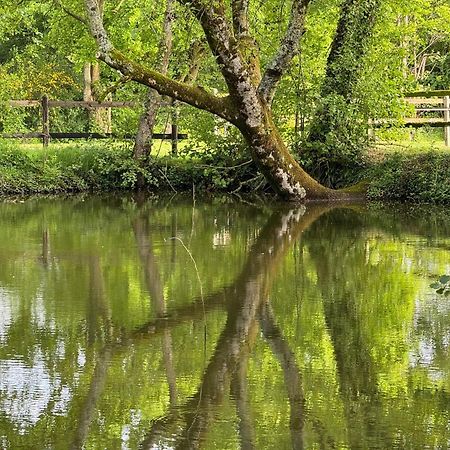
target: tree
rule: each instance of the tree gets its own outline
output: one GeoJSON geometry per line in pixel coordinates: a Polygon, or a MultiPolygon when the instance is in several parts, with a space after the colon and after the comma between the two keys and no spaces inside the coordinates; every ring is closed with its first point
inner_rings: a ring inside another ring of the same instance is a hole
{"type": "MultiPolygon", "coordinates": [[[[381,0],[345,0],[341,8],[341,12],[336,32],[333,39],[330,52],[328,56],[325,76],[320,95],[325,98],[333,95],[342,97],[344,101],[351,101],[369,43],[373,35],[375,25],[381,4],[381,0]]],[[[310,141],[324,141],[326,133],[330,131],[330,121],[326,114],[326,110],[322,109],[311,126],[310,141]]]]}
{"type": "Polygon", "coordinates": [[[290,153],[282,139],[273,119],[271,104],[278,84],[289,67],[294,56],[298,53],[300,41],[303,32],[306,13],[310,0],[293,0],[286,32],[277,50],[265,69],[261,71],[261,56],[256,42],[250,33],[249,0],[233,0],[229,12],[223,0],[211,2],[200,0],[177,0],[193,14],[202,29],[212,54],[225,81],[228,91],[227,95],[215,95],[198,86],[192,86],[175,80],[160,72],[143,66],[114,47],[105,29],[97,0],[85,0],[87,15],[91,33],[99,49],[98,57],[111,67],[137,82],[155,89],[159,93],[219,116],[237,127],[248,143],[252,158],[275,190],[284,199],[296,201],[310,199],[337,199],[348,198],[352,195],[347,191],[337,191],[324,187],[306,173],[290,153]]]}
{"type": "MultiPolygon", "coordinates": [[[[148,147],[150,147],[153,134],[153,130],[157,114],[161,104],[161,97],[156,90],[149,88],[145,105],[145,110],[140,119],[138,130],[135,142],[134,155],[135,159],[141,159],[148,155],[148,147]]],[[[158,69],[160,73],[166,75],[168,70],[169,62],[172,51],[172,32],[173,10],[173,0],[167,0],[161,39],[159,45],[158,53],[159,59],[158,69]]],[[[140,180],[141,185],[144,180],[140,180]]]]}
{"type": "Polygon", "coordinates": [[[345,167],[356,161],[368,144],[367,117],[361,112],[362,106],[355,95],[369,44],[373,37],[376,21],[379,15],[382,0],[344,0],[340,11],[340,15],[327,60],[325,75],[320,92],[320,105],[311,122],[308,140],[309,147],[306,157],[316,162],[320,159],[319,164],[312,164],[315,168],[312,173],[321,180],[327,180],[330,184],[335,185],[337,181],[333,172],[341,173],[345,172],[345,167]],[[322,169],[323,164],[327,169],[322,169]]]}

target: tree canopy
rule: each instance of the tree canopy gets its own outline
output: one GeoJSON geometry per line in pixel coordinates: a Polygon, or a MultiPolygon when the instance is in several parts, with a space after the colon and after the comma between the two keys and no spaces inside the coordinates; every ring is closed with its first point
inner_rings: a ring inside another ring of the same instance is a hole
{"type": "MultiPolygon", "coordinates": [[[[117,99],[144,99],[147,91],[131,79],[190,105],[181,110],[181,126],[186,127],[195,142],[210,145],[223,140],[223,123],[201,111],[207,111],[234,125],[240,130],[254,160],[278,193],[286,198],[337,197],[342,195],[316,184],[298,165],[297,160],[322,182],[338,185],[338,180],[323,175],[321,168],[335,164],[346,165],[368,145],[367,120],[377,117],[399,117],[406,108],[401,100],[401,93],[418,88],[448,88],[449,6],[445,1],[421,0],[413,4],[391,0],[309,0],[286,2],[271,0],[263,3],[251,1],[175,2],[172,18],[173,45],[167,70],[161,70],[160,46],[166,5],[159,2],[104,2],[73,0],[24,0],[19,7],[9,0],[1,4],[0,99],[37,98],[44,93],[57,98],[80,98],[82,91],[82,67],[87,62],[94,62],[98,50],[109,66],[102,64],[100,79],[95,87],[99,94],[110,92],[117,99]],[[203,53],[196,84],[182,83],[183,76],[189,69],[191,44],[203,41],[210,51],[203,53]],[[253,125],[259,121],[258,130],[253,125]]],[[[25,112],[2,107],[0,121],[4,131],[33,127],[33,119],[25,112]]],[[[123,132],[136,130],[140,111],[121,111],[113,118],[113,128],[123,132]]],[[[54,118],[57,128],[71,122],[80,128],[85,118],[70,110],[63,119],[54,118]]],[[[239,142],[240,136],[226,127],[226,141],[239,142]]],[[[161,115],[156,125],[162,127],[165,120],[161,115]]]]}

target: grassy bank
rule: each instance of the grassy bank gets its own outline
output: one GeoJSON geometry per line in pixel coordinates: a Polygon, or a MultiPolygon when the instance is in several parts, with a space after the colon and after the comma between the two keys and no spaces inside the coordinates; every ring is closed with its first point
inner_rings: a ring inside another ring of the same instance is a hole
{"type": "Polygon", "coordinates": [[[144,171],[132,157],[132,146],[128,144],[121,144],[110,142],[55,145],[45,149],[0,140],[0,194],[60,193],[65,192],[125,190],[135,189],[139,174],[143,176],[148,189],[154,191],[182,191],[194,189],[212,191],[224,191],[245,190],[249,182],[263,177],[255,175],[256,169],[246,161],[239,163],[224,160],[218,161],[208,154],[203,159],[188,157],[153,157],[144,171]]]}
{"type": "MultiPolygon", "coordinates": [[[[244,159],[236,162],[236,158],[218,157],[218,152],[195,157],[187,156],[177,158],[165,157],[153,158],[146,169],[142,170],[133,158],[131,145],[110,142],[54,145],[45,150],[7,141],[0,141],[0,194],[60,193],[65,192],[126,190],[135,189],[139,173],[144,177],[148,189],[155,192],[170,191],[186,191],[194,188],[198,191],[226,192],[267,191],[268,187],[252,163],[244,159]]],[[[360,173],[355,174],[355,179],[365,179],[369,181],[368,195],[370,199],[449,204],[450,200],[450,151],[432,150],[423,152],[375,152],[367,157],[366,163],[360,173]]]]}

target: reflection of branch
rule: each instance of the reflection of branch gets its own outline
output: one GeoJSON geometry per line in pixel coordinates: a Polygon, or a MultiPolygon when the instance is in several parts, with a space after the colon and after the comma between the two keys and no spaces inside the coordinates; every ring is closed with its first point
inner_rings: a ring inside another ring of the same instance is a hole
{"type": "MultiPolygon", "coordinates": [[[[175,448],[196,448],[201,444],[203,437],[215,415],[215,410],[223,401],[232,378],[237,376],[236,371],[244,355],[248,353],[255,339],[257,327],[257,320],[262,301],[268,298],[272,280],[279,264],[303,230],[309,226],[316,218],[329,209],[319,206],[305,212],[304,208],[296,211],[292,210],[285,213],[275,212],[269,220],[250,251],[241,274],[231,286],[220,293],[228,312],[226,325],[219,339],[214,353],[204,373],[201,384],[194,396],[181,409],[171,409],[166,417],[157,420],[143,443],[143,448],[148,448],[157,444],[156,438],[161,437],[165,429],[176,430],[181,423],[185,423],[184,429],[178,433],[175,448]]],[[[251,445],[251,430],[245,420],[249,417],[246,413],[245,395],[238,407],[244,420],[240,423],[247,428],[240,431],[248,437],[244,440],[251,445]]],[[[293,408],[294,419],[292,421],[294,431],[300,422],[296,420],[302,410],[302,400],[292,395],[292,400],[298,408],[293,408]]],[[[205,307],[210,304],[205,298],[205,307]]]]}
{"type": "Polygon", "coordinates": [[[273,313],[268,302],[262,305],[260,312],[260,320],[262,332],[270,347],[274,354],[277,358],[282,368],[284,376],[285,386],[287,390],[290,407],[290,424],[292,448],[295,450],[299,450],[303,448],[303,431],[305,419],[305,401],[302,389],[302,382],[299,368],[296,362],[295,355],[289,347],[273,317],[273,313]]]}
{"type": "Polygon", "coordinates": [[[141,337],[160,335],[164,330],[173,328],[186,322],[203,319],[204,313],[208,313],[219,308],[223,308],[229,295],[230,287],[226,287],[219,290],[209,295],[206,295],[203,303],[201,297],[193,300],[193,302],[187,305],[183,305],[173,310],[162,317],[151,320],[133,332],[130,338],[134,339],[141,337]]]}
{"type": "Polygon", "coordinates": [[[80,413],[77,422],[77,427],[71,447],[71,449],[78,449],[82,448],[89,432],[89,430],[98,401],[103,391],[106,379],[108,366],[111,358],[111,348],[109,345],[105,345],[98,355],[94,373],[91,381],[89,390],[85,399],[81,407],[80,413]]]}

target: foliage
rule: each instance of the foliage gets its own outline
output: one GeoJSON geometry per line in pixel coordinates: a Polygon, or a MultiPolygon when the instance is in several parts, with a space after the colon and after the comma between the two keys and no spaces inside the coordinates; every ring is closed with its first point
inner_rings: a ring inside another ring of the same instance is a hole
{"type": "Polygon", "coordinates": [[[450,296],[450,276],[448,275],[442,275],[437,282],[431,284],[430,287],[434,289],[435,289],[438,294],[442,294],[447,297],[448,296],[450,296]]]}
{"type": "Polygon", "coordinates": [[[257,184],[261,190],[265,186],[253,163],[236,155],[234,146],[230,146],[229,152],[217,149],[206,151],[187,150],[188,154],[178,158],[166,157],[150,159],[148,166],[143,168],[132,156],[132,149],[130,145],[113,143],[89,143],[74,145],[62,145],[43,150],[27,150],[22,147],[4,142],[0,144],[0,194],[48,193],[131,189],[135,188],[139,172],[144,176],[146,188],[153,191],[189,191],[193,188],[208,191],[251,191],[257,184]]]}
{"type": "Polygon", "coordinates": [[[367,134],[367,118],[362,114],[358,105],[354,105],[340,95],[328,95],[322,102],[320,108],[326,110],[327,126],[329,131],[325,134],[325,142],[316,141],[306,142],[300,152],[299,159],[310,174],[323,183],[331,187],[338,188],[347,185],[355,179],[355,174],[361,171],[364,163],[362,157],[369,145],[367,134]]]}
{"type": "Polygon", "coordinates": [[[416,155],[408,155],[397,153],[387,155],[384,160],[379,163],[371,165],[366,171],[366,176],[370,181],[368,191],[369,199],[385,199],[435,203],[450,203],[450,197],[450,154],[430,150],[429,152],[416,155]]]}
{"type": "Polygon", "coordinates": [[[58,149],[31,151],[9,144],[1,144],[0,149],[0,193],[45,193],[68,192],[103,189],[107,190],[133,188],[138,171],[137,164],[131,157],[129,146],[113,144],[93,145],[80,145],[62,146],[58,149]]]}

